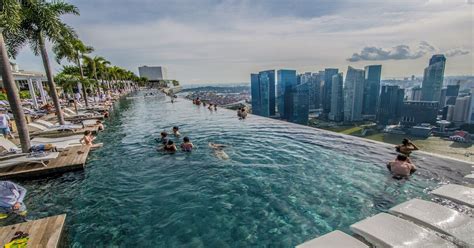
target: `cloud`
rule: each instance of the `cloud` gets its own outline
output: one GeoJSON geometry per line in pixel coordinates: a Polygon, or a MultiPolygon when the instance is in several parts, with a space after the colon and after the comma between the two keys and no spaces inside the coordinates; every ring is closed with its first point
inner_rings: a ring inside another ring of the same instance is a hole
{"type": "Polygon", "coordinates": [[[448,57],[452,57],[466,55],[470,53],[470,51],[463,49],[458,48],[456,49],[452,49],[445,52],[446,56],[448,57]]]}
{"type": "Polygon", "coordinates": [[[375,47],[364,47],[360,53],[355,53],[346,60],[350,62],[365,61],[372,61],[393,60],[397,60],[416,59],[421,57],[427,53],[435,51],[437,49],[425,41],[421,41],[416,50],[412,51],[409,45],[398,45],[390,49],[387,49],[375,47]]]}

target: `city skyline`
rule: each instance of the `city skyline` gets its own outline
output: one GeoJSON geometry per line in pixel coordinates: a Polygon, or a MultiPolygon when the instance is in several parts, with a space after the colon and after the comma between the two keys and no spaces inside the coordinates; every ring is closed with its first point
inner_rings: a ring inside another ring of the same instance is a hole
{"type": "MultiPolygon", "coordinates": [[[[66,16],[67,20],[77,31],[86,44],[94,45],[97,53],[106,57],[114,63],[134,71],[142,64],[161,65],[169,68],[169,75],[185,84],[202,83],[248,82],[248,74],[254,71],[261,71],[273,68],[291,68],[299,72],[319,70],[325,68],[339,68],[343,73],[347,67],[361,68],[367,64],[379,64],[383,66],[382,78],[395,77],[422,76],[428,58],[437,53],[445,54],[449,62],[445,70],[445,75],[472,75],[474,70],[472,59],[472,5],[463,0],[443,1],[438,0],[390,1],[383,2],[346,0],[340,1],[258,1],[220,1],[208,0],[196,2],[178,1],[158,1],[142,0],[131,3],[126,1],[99,0],[90,5],[87,1],[76,3],[81,11],[81,17],[66,16]]],[[[24,69],[42,71],[41,59],[30,54],[24,48],[16,62],[24,69]]],[[[55,64],[55,71],[61,68],[55,64]]]]}

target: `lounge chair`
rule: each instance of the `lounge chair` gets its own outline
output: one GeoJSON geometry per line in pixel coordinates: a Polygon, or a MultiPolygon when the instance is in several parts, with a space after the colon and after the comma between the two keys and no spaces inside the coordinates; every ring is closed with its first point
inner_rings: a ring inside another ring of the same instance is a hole
{"type": "Polygon", "coordinates": [[[84,136],[80,135],[75,135],[71,136],[55,138],[52,138],[36,137],[31,140],[31,145],[40,145],[51,144],[55,146],[57,150],[61,151],[71,147],[77,146],[81,146],[80,139],[84,136]]]}
{"type": "Polygon", "coordinates": [[[441,247],[445,248],[450,247],[457,247],[456,245],[438,236],[432,231],[426,229],[406,220],[385,213],[381,213],[351,225],[350,228],[356,234],[361,236],[376,247],[423,247],[441,247]]]}
{"type": "Polygon", "coordinates": [[[58,157],[60,153],[56,152],[50,152],[41,154],[43,156],[35,156],[32,154],[24,155],[9,159],[5,159],[0,161],[0,168],[5,168],[13,166],[22,164],[39,163],[46,167],[47,166],[46,162],[47,162],[58,157]]]}
{"type": "Polygon", "coordinates": [[[70,124],[62,125],[56,125],[50,122],[43,120],[36,120],[35,123],[42,125],[49,129],[52,129],[60,127],[66,127],[68,129],[80,129],[84,127],[81,125],[74,125],[70,124]]]}
{"type": "Polygon", "coordinates": [[[0,146],[4,148],[7,152],[19,152],[22,150],[19,147],[9,140],[4,138],[5,137],[0,137],[0,146]]]}
{"type": "Polygon", "coordinates": [[[445,198],[457,203],[466,205],[472,208],[474,208],[474,188],[472,188],[460,185],[453,184],[449,184],[441,187],[431,192],[433,194],[437,196],[445,198]]]}
{"type": "Polygon", "coordinates": [[[435,203],[418,199],[414,199],[398,205],[390,209],[389,212],[393,214],[439,232],[453,237],[463,246],[474,247],[474,219],[466,215],[460,213],[454,210],[435,203]]]}
{"type": "Polygon", "coordinates": [[[41,132],[47,132],[66,131],[66,130],[73,131],[78,129],[82,129],[83,127],[79,125],[63,125],[51,127],[46,127],[37,123],[28,123],[28,125],[30,128],[37,129],[41,132]]]}
{"type": "Polygon", "coordinates": [[[334,248],[366,248],[370,247],[359,240],[340,231],[337,230],[314,239],[308,241],[295,247],[298,248],[329,248],[327,247],[334,248]]]}

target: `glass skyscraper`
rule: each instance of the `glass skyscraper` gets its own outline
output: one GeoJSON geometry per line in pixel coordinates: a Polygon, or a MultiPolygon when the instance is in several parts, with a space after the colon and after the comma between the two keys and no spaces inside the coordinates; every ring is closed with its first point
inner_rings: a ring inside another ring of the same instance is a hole
{"type": "Polygon", "coordinates": [[[326,68],[324,72],[324,82],[323,91],[322,102],[323,112],[325,113],[329,113],[331,109],[331,105],[332,85],[332,77],[337,74],[338,74],[338,69],[330,68],[326,68]]]}
{"type": "Polygon", "coordinates": [[[439,54],[437,55],[433,55],[429,62],[429,66],[425,68],[423,80],[422,84],[421,101],[434,101],[439,102],[440,100],[442,85],[443,87],[444,73],[446,60],[445,55],[439,54]]]}
{"type": "Polygon", "coordinates": [[[382,65],[370,65],[365,67],[365,84],[364,89],[363,110],[363,114],[368,115],[376,115],[376,110],[377,102],[379,98],[380,87],[381,73],[382,65]]]}
{"type": "Polygon", "coordinates": [[[329,114],[329,119],[335,121],[340,122],[338,121],[343,121],[344,112],[344,108],[343,83],[343,76],[342,72],[333,76],[332,81],[332,91],[331,106],[331,110],[329,114]]]}
{"type": "Polygon", "coordinates": [[[377,113],[377,122],[382,125],[396,124],[400,121],[401,113],[403,107],[404,95],[404,89],[400,89],[399,86],[390,86],[382,86],[377,113]]]}
{"type": "Polygon", "coordinates": [[[297,82],[296,71],[292,70],[283,69],[277,71],[277,86],[278,90],[277,91],[278,111],[280,115],[280,118],[288,120],[292,111],[293,104],[292,99],[292,90],[294,86],[296,86],[297,82]]]}
{"type": "Polygon", "coordinates": [[[364,90],[364,70],[359,69],[355,69],[349,66],[347,72],[344,87],[344,120],[349,122],[356,121],[361,121],[362,119],[363,98],[364,90]]]}
{"type": "Polygon", "coordinates": [[[275,70],[269,70],[267,71],[263,71],[258,74],[251,74],[251,83],[252,109],[252,113],[258,115],[267,117],[275,115],[275,70]]]}
{"type": "Polygon", "coordinates": [[[292,105],[290,109],[288,121],[300,124],[308,125],[309,109],[309,83],[302,83],[297,85],[293,86],[289,98],[291,98],[290,104],[292,105]]]}

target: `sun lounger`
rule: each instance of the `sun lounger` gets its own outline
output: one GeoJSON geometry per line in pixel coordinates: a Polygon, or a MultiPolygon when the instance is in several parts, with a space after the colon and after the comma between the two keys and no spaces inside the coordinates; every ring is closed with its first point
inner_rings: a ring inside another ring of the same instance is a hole
{"type": "Polygon", "coordinates": [[[19,147],[9,140],[4,138],[5,137],[0,137],[0,146],[2,147],[9,152],[16,152],[22,150],[19,147]]]}
{"type": "Polygon", "coordinates": [[[370,247],[353,237],[348,235],[343,232],[337,230],[314,239],[308,241],[295,247],[298,248],[353,248],[366,248],[370,247]]]}
{"type": "Polygon", "coordinates": [[[84,126],[80,125],[56,125],[50,122],[43,120],[35,120],[37,121],[33,122],[41,125],[49,129],[61,128],[72,129],[80,129],[84,126]]]}
{"type": "Polygon", "coordinates": [[[36,129],[40,131],[41,132],[52,132],[66,130],[73,130],[80,129],[83,127],[79,125],[67,125],[57,126],[50,128],[44,126],[36,123],[28,123],[28,126],[34,129],[36,129]]]}
{"type": "Polygon", "coordinates": [[[434,194],[434,195],[445,198],[457,203],[469,206],[469,207],[474,208],[474,188],[453,184],[449,184],[441,187],[431,192],[434,194]]]}
{"type": "Polygon", "coordinates": [[[24,164],[35,163],[39,163],[43,165],[43,166],[47,166],[46,163],[47,162],[58,157],[59,153],[57,152],[51,152],[49,153],[45,153],[44,156],[37,156],[39,157],[34,156],[26,155],[5,160],[0,161],[0,168],[5,168],[17,165],[24,164]]]}
{"type": "Polygon", "coordinates": [[[435,203],[418,199],[414,199],[398,205],[390,209],[389,212],[408,220],[436,231],[453,237],[464,246],[474,247],[474,219],[466,215],[460,213],[454,210],[435,203]]]}
{"type": "Polygon", "coordinates": [[[74,146],[81,146],[80,139],[84,136],[80,135],[75,135],[71,136],[54,138],[36,137],[31,140],[31,144],[34,145],[40,145],[51,144],[55,146],[57,150],[61,151],[74,146]]]}
{"type": "Polygon", "coordinates": [[[351,225],[350,228],[356,234],[361,236],[376,247],[429,247],[458,247],[450,242],[441,238],[431,231],[406,220],[385,213],[381,213],[351,225]]]}

